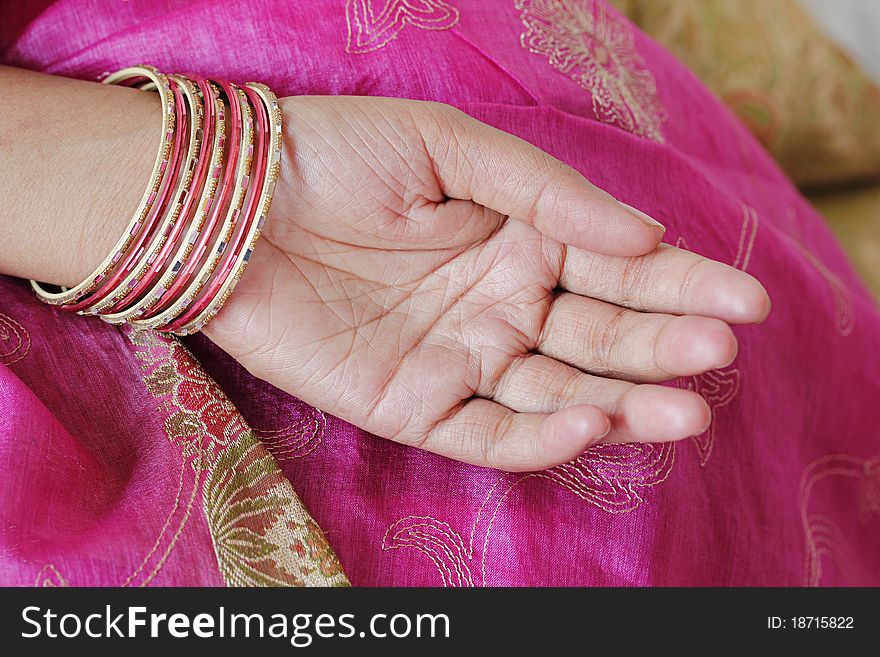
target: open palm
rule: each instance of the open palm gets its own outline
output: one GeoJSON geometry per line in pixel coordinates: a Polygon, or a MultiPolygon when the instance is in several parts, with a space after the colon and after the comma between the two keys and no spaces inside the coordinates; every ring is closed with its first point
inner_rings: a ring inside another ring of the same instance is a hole
{"type": "Polygon", "coordinates": [[[770,308],[765,292],[753,278],[735,269],[659,243],[663,228],[589,184],[582,176],[538,149],[443,105],[390,99],[309,97],[283,99],[286,139],[282,173],[263,240],[236,292],[205,332],[252,373],[318,407],[378,435],[473,463],[514,470],[544,468],[569,460],[597,441],[666,441],[701,433],[710,421],[709,409],[694,392],[644,383],[698,373],[727,364],[736,356],[736,341],[727,323],[762,321],[770,308]]]}

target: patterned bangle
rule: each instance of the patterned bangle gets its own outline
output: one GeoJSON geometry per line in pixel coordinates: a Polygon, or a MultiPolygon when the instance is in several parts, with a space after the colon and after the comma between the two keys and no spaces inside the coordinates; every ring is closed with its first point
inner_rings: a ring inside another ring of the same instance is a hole
{"type": "Polygon", "coordinates": [[[167,256],[168,247],[175,244],[187,222],[187,215],[182,212],[193,185],[199,160],[205,150],[203,146],[204,126],[204,107],[200,91],[193,82],[181,76],[168,75],[172,87],[182,92],[189,118],[187,149],[181,152],[174,166],[174,172],[178,173],[176,187],[169,203],[161,208],[165,211],[164,220],[156,231],[152,244],[141,256],[136,266],[125,279],[118,283],[117,291],[107,298],[93,305],[88,314],[100,314],[104,320],[110,323],[123,323],[117,318],[110,318],[111,314],[128,306],[145,288],[153,286],[167,256]]]}
{"type": "MultiPolygon", "coordinates": [[[[238,164],[244,133],[241,105],[237,103],[231,103],[228,111],[230,133],[228,141],[224,140],[224,145],[226,149],[227,161],[223,169],[222,178],[219,170],[211,172],[220,194],[212,202],[203,225],[198,232],[192,231],[189,238],[192,242],[192,247],[186,259],[175,261],[172,267],[175,277],[170,286],[157,292],[163,297],[150,310],[132,321],[146,328],[158,327],[164,320],[170,321],[175,316],[169,311],[191,286],[193,278],[199,272],[199,264],[204,262],[211,236],[216,232],[218,224],[232,192],[232,184],[238,164]]],[[[221,92],[228,98],[236,96],[230,84],[224,81],[220,81],[221,92]]]]}
{"type": "Polygon", "coordinates": [[[113,306],[128,295],[150,268],[178,217],[179,207],[170,212],[192,180],[190,172],[184,170],[184,175],[179,175],[200,145],[202,114],[201,103],[194,97],[192,87],[175,76],[168,76],[175,99],[176,115],[176,131],[172,154],[167,171],[165,183],[162,187],[139,237],[132,245],[128,257],[122,259],[117,270],[103,281],[100,287],[78,303],[67,305],[63,309],[90,315],[95,315],[113,306]],[[188,135],[187,148],[181,146],[188,135]]]}
{"type": "Polygon", "coordinates": [[[137,66],[124,69],[105,78],[103,83],[132,86],[145,80],[153,83],[161,96],[162,114],[162,140],[146,191],[125,232],[114,247],[110,255],[83,282],[72,288],[54,292],[48,291],[39,282],[31,281],[31,285],[40,299],[55,306],[77,301],[94,290],[107,276],[111,274],[138,234],[155,201],[165,175],[172,152],[175,129],[175,101],[167,77],[150,66],[137,66]]]}
{"type": "Polygon", "coordinates": [[[242,208],[232,234],[224,251],[205,286],[182,314],[161,328],[172,333],[181,327],[189,324],[206,309],[227,277],[244,243],[243,237],[247,232],[251,223],[265,171],[264,163],[267,146],[267,121],[265,111],[260,103],[253,103],[252,90],[243,87],[243,95],[249,102],[255,125],[252,153],[257,156],[252,159],[253,167],[249,175],[244,176],[241,181],[241,187],[245,195],[242,208]]]}
{"type": "Polygon", "coordinates": [[[236,286],[249,262],[266,220],[280,169],[281,145],[281,115],[276,96],[264,85],[250,83],[244,87],[244,91],[251,101],[256,112],[259,137],[257,165],[252,180],[252,188],[244,223],[235,247],[214,283],[197,305],[169,325],[166,330],[182,335],[198,332],[217,314],[236,286]]]}
{"type": "Polygon", "coordinates": [[[243,274],[263,228],[280,171],[281,143],[281,114],[276,96],[264,85],[250,82],[242,88],[225,81],[214,82],[197,76],[165,75],[148,66],[134,66],[109,75],[103,81],[161,94],[163,139],[146,191],[122,238],[94,273],[76,287],[53,293],[34,280],[31,285],[43,301],[60,306],[62,310],[94,315],[113,324],[127,323],[185,335],[199,330],[216,315],[243,274]]]}
{"type": "Polygon", "coordinates": [[[194,175],[194,180],[181,211],[181,217],[156,260],[156,271],[163,271],[158,281],[145,277],[131,293],[131,299],[138,299],[124,309],[120,309],[121,303],[104,314],[103,318],[111,323],[120,323],[141,317],[154,308],[164,297],[180,273],[183,263],[187,262],[212,206],[223,166],[226,136],[226,116],[224,104],[220,98],[218,89],[205,78],[193,77],[204,101],[205,115],[203,140],[194,175]],[[189,229],[185,240],[179,241],[188,225],[189,229]],[[192,222],[187,221],[196,207],[192,222]],[[169,262],[174,263],[166,267],[169,262]]]}
{"type": "Polygon", "coordinates": [[[233,126],[237,129],[230,144],[230,156],[226,167],[221,198],[215,205],[212,220],[216,222],[216,216],[226,210],[226,215],[215,237],[212,225],[204,229],[193,254],[186,265],[188,271],[186,276],[181,272],[181,281],[175,283],[177,289],[169,290],[166,298],[171,303],[163,302],[161,312],[131,321],[136,325],[161,330],[186,310],[212,277],[219,261],[229,243],[239,218],[253,158],[253,116],[244,95],[235,85],[225,82],[220,82],[229,102],[233,126]],[[192,271],[207,251],[207,243],[214,237],[214,248],[194,277],[192,271]],[[237,154],[235,147],[235,135],[239,135],[237,154]],[[227,197],[232,195],[227,205],[227,197]],[[187,285],[180,294],[183,285],[187,285]]]}

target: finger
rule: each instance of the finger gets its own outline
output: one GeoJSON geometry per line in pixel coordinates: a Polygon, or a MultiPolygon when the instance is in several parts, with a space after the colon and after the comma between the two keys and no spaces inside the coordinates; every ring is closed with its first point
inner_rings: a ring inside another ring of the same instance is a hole
{"type": "Polygon", "coordinates": [[[536,351],[590,373],[614,376],[635,381],[664,381],[680,376],[694,375],[730,364],[737,354],[737,341],[728,325],[718,319],[695,316],[679,316],[638,312],[593,299],[563,292],[553,300],[542,331],[536,345],[536,351]]]}
{"type": "Polygon", "coordinates": [[[620,203],[607,193],[588,182],[580,173],[525,141],[476,120],[457,110],[440,105],[434,121],[426,122],[422,128],[424,142],[445,195],[454,199],[468,199],[515,219],[531,224],[548,237],[577,247],[615,255],[637,255],[647,253],[657,246],[665,230],[660,224],[646,215],[620,203]]]}
{"type": "Polygon", "coordinates": [[[435,425],[420,446],[433,452],[477,465],[512,471],[523,471],[544,469],[572,460],[607,434],[610,428],[609,418],[599,409],[591,405],[572,406],[550,414],[517,413],[489,400],[475,398],[468,401],[451,416],[435,425]]]}
{"type": "Polygon", "coordinates": [[[622,257],[606,256],[572,248],[568,248],[559,285],[568,291],[639,310],[677,314],[693,314],[715,317],[730,323],[751,323],[763,321],[770,311],[770,299],[762,285],[749,274],[685,250],[662,244],[654,251],[641,257],[622,257]]]}
{"type": "Polygon", "coordinates": [[[711,411],[703,398],[689,390],[649,384],[637,385],[623,381],[592,376],[543,355],[529,355],[517,360],[508,368],[496,387],[493,399],[508,408],[523,413],[555,413],[568,407],[589,403],[597,406],[612,418],[612,429],[601,442],[667,442],[702,434],[708,427],[711,417],[711,411]]]}

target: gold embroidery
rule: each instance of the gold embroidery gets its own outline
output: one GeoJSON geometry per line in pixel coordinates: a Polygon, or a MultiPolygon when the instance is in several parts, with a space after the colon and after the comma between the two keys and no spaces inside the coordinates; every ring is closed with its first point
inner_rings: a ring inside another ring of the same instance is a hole
{"type": "Polygon", "coordinates": [[[180,447],[182,458],[179,490],[172,509],[152,548],[125,584],[146,585],[158,574],[182,534],[199,493],[204,503],[204,510],[221,573],[228,585],[346,585],[347,581],[336,558],[317,525],[310,518],[276,464],[214,381],[206,375],[198,363],[177,339],[148,330],[144,331],[127,327],[123,330],[136,349],[135,355],[141,361],[145,386],[169,411],[164,423],[168,439],[180,447]]]}
{"type": "Polygon", "coordinates": [[[836,332],[843,337],[850,335],[854,329],[855,317],[849,291],[836,274],[829,269],[810,251],[802,244],[798,244],[803,255],[825,281],[831,294],[832,300],[834,327],[836,332]]]}
{"type": "Polygon", "coordinates": [[[7,366],[15,363],[21,360],[27,356],[31,348],[31,339],[29,333],[21,324],[4,314],[0,314],[0,363],[7,366]]]}
{"type": "Polygon", "coordinates": [[[847,481],[855,483],[855,494],[859,512],[859,521],[864,525],[880,516],[880,455],[868,460],[845,454],[832,454],[815,460],[806,467],[800,485],[801,517],[805,535],[805,586],[820,586],[826,565],[832,565],[845,582],[857,583],[858,579],[851,570],[858,561],[853,554],[851,545],[846,535],[828,515],[810,509],[815,488],[825,480],[838,487],[847,481]]]}
{"type": "Polygon", "coordinates": [[[599,445],[588,450],[573,461],[531,476],[550,480],[604,511],[611,514],[628,513],[640,507],[643,501],[642,489],[654,486],[665,481],[671,471],[674,458],[674,443],[628,443],[599,445]]]}
{"type": "Polygon", "coordinates": [[[467,544],[449,524],[432,517],[409,516],[396,522],[386,532],[381,546],[384,551],[408,547],[421,551],[434,563],[445,586],[475,586],[471,568],[477,548],[481,554],[480,565],[481,585],[486,586],[488,548],[495,520],[504,502],[514,488],[532,479],[543,479],[558,485],[605,512],[613,514],[628,513],[640,507],[644,500],[642,489],[659,485],[669,476],[674,462],[675,443],[633,443],[601,445],[589,449],[573,461],[547,471],[524,474],[503,474],[491,487],[479,508],[467,544]]]}
{"type": "Polygon", "coordinates": [[[613,13],[601,2],[594,0],[515,0],[515,6],[526,29],[521,36],[521,45],[531,52],[546,57],[549,63],[561,73],[566,75],[592,96],[592,107],[597,119],[658,142],[665,142],[660,127],[666,116],[666,111],[658,95],[655,80],[635,46],[635,38],[631,26],[613,13]]]}
{"type": "Polygon", "coordinates": [[[463,540],[448,524],[430,517],[409,516],[393,524],[383,537],[382,550],[390,550],[411,547],[426,555],[434,564],[440,574],[444,587],[473,587],[474,583],[468,563],[471,558],[471,551],[465,547],[463,540]]]}
{"type": "Polygon", "coordinates": [[[363,54],[373,52],[382,48],[397,37],[400,32],[409,25],[422,29],[435,31],[452,29],[459,21],[459,10],[442,0],[346,0],[345,14],[347,27],[347,39],[346,52],[353,54],[363,54]],[[379,11],[374,11],[374,2],[384,3],[379,11]]]}
{"type": "Polygon", "coordinates": [[[732,367],[712,370],[703,374],[679,380],[678,385],[683,388],[691,390],[702,396],[709,406],[711,413],[711,421],[708,429],[702,434],[691,438],[698,451],[701,467],[705,467],[711,455],[715,441],[717,413],[719,409],[729,404],[738,394],[741,376],[739,370],[732,367]]]}
{"type": "Polygon", "coordinates": [[[53,564],[47,564],[38,572],[34,585],[36,587],[69,587],[69,583],[59,572],[53,564]]]}
{"type": "Polygon", "coordinates": [[[315,523],[306,515],[289,482],[281,474],[275,462],[249,431],[235,443],[224,450],[213,464],[203,488],[204,507],[221,572],[229,586],[276,586],[347,585],[338,561],[315,523]]]}
{"type": "Polygon", "coordinates": [[[743,219],[737,253],[732,265],[733,267],[745,272],[749,264],[759,225],[759,218],[756,210],[744,203],[741,203],[743,214],[743,219]]]}
{"type": "Polygon", "coordinates": [[[280,462],[302,458],[314,452],[322,442],[326,428],[327,420],[322,412],[310,406],[307,406],[298,413],[299,417],[284,428],[275,430],[266,430],[254,429],[254,432],[276,460],[280,462]]]}
{"type": "MultiPolygon", "coordinates": [[[[732,367],[713,370],[700,375],[682,378],[677,381],[678,387],[691,390],[702,396],[709,406],[711,413],[711,421],[708,429],[703,434],[691,438],[698,451],[701,467],[705,467],[711,455],[715,442],[717,413],[719,409],[731,403],[739,393],[741,374],[739,369],[732,367]]],[[[755,209],[741,202],[743,217],[736,254],[732,263],[733,267],[746,271],[749,266],[759,226],[759,217],[755,209]]],[[[676,248],[690,249],[684,237],[679,237],[676,242],[676,248]]]]}
{"type": "MultiPolygon", "coordinates": [[[[160,572],[175,547],[187,524],[196,501],[200,483],[201,469],[188,467],[188,459],[181,459],[178,487],[171,509],[151,548],[134,571],[127,577],[121,586],[148,586],[160,572]]],[[[177,412],[180,408],[169,396],[173,395],[173,361],[175,347],[180,344],[173,338],[151,331],[141,331],[126,327],[123,332],[135,348],[134,354],[141,363],[145,384],[153,396],[164,396],[163,403],[177,412]],[[150,377],[156,373],[155,379],[150,377]]],[[[195,456],[202,463],[201,448],[195,456]]]]}

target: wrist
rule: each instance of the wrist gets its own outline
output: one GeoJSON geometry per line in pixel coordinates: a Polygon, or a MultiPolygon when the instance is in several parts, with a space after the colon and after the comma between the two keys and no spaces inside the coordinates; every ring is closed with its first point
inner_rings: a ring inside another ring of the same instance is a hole
{"type": "Polygon", "coordinates": [[[0,224],[0,242],[7,246],[0,252],[0,272],[62,285],[74,285],[87,276],[107,253],[127,225],[144,191],[160,138],[161,111],[154,95],[132,90],[2,68],[2,80],[15,90],[0,101],[0,138],[4,151],[4,170],[0,175],[0,194],[5,202],[3,220],[0,224]]]}

